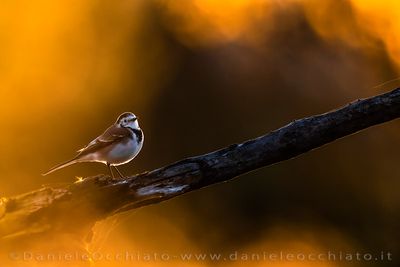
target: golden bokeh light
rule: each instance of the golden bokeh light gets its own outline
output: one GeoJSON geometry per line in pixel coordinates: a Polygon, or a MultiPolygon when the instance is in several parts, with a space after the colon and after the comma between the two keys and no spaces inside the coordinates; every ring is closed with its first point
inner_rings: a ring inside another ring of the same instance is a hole
{"type": "Polygon", "coordinates": [[[400,14],[400,5],[399,1],[391,0],[382,2],[378,1],[368,0],[364,1],[360,0],[352,0],[352,1],[359,24],[363,26],[364,29],[377,38],[383,41],[388,52],[393,60],[400,66],[400,38],[397,33],[400,31],[400,21],[397,19],[400,14]]]}
{"type": "Polygon", "coordinates": [[[247,41],[249,42],[260,41],[262,28],[259,23],[266,18],[269,13],[270,1],[254,0],[242,0],[224,1],[202,0],[177,1],[169,0],[161,0],[159,1],[167,10],[167,15],[174,31],[176,31],[181,41],[188,45],[199,46],[210,46],[232,42],[241,41],[247,41]]]}
{"type": "Polygon", "coordinates": [[[193,46],[207,46],[235,42],[264,43],[268,33],[267,29],[276,26],[271,19],[274,10],[296,7],[302,7],[311,25],[320,36],[332,42],[337,41],[342,41],[353,47],[370,46],[377,45],[371,37],[381,40],[385,45],[390,55],[396,63],[400,65],[400,52],[398,32],[400,25],[397,19],[399,10],[397,1],[387,1],[383,2],[355,0],[349,1],[320,1],[316,0],[306,1],[299,0],[281,1],[240,0],[228,1],[198,0],[181,1],[159,0],[167,9],[167,16],[173,30],[177,32],[178,36],[185,44],[193,46]]]}
{"type": "Polygon", "coordinates": [[[319,35],[328,41],[333,42],[337,41],[344,42],[350,46],[357,48],[363,48],[366,50],[374,46],[383,44],[393,61],[399,66],[400,64],[400,46],[399,38],[397,33],[400,28],[400,23],[397,19],[400,11],[399,1],[387,1],[383,2],[371,0],[363,1],[364,0],[341,1],[321,1],[314,0],[310,1],[294,1],[303,7],[306,15],[310,23],[319,35]]]}

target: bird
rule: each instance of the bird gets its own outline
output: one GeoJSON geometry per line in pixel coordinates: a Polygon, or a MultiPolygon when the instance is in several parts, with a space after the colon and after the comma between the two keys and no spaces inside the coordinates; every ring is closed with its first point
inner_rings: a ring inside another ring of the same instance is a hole
{"type": "Polygon", "coordinates": [[[138,123],[138,117],[131,112],[124,112],[119,116],[115,122],[100,135],[81,149],[77,151],[78,153],[75,157],[67,161],[53,167],[46,172],[42,174],[44,176],[63,168],[77,163],[88,162],[98,162],[106,164],[112,177],[115,178],[112,168],[113,168],[117,171],[120,178],[124,178],[123,174],[118,170],[117,166],[128,163],[136,157],[142,149],[144,141],[144,134],[138,123]]]}

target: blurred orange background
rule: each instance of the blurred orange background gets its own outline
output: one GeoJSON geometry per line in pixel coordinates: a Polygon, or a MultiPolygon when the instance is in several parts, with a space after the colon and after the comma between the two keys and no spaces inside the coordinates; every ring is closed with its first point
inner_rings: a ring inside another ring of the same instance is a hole
{"type": "MultiPolygon", "coordinates": [[[[135,173],[156,168],[188,156],[204,153],[263,134],[298,118],[328,111],[355,99],[381,93],[399,86],[400,48],[400,1],[347,0],[234,0],[226,1],[204,0],[38,1],[6,1],[0,3],[0,126],[0,196],[16,195],[49,184],[73,182],[76,176],[87,176],[108,172],[102,164],[83,164],[70,167],[46,177],[39,175],[54,165],[72,157],[76,151],[103,131],[122,111],[131,111],[138,115],[146,137],[144,148],[138,158],[122,167],[123,173],[135,173]]],[[[289,252],[364,251],[378,254],[382,251],[400,252],[398,226],[400,221],[398,168],[400,143],[398,122],[392,122],[349,137],[295,159],[245,175],[231,182],[218,185],[153,206],[143,208],[104,223],[104,240],[91,249],[102,253],[128,251],[178,254],[184,252],[281,251],[289,252]]],[[[77,261],[74,265],[115,266],[174,266],[181,261],[137,261],[133,262],[100,261],[91,263],[77,261]]],[[[268,262],[269,266],[365,266],[366,262],[324,262],[284,261],[268,262]]],[[[265,266],[266,262],[210,261],[183,263],[194,266],[265,266]]],[[[9,261],[0,266],[44,266],[39,262],[9,261]]],[[[377,266],[398,266],[398,260],[373,262],[377,266]]]]}

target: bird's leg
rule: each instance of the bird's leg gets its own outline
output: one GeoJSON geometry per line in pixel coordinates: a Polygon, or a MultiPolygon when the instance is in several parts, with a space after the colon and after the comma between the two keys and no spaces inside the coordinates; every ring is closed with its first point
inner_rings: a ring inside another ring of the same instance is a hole
{"type": "Polygon", "coordinates": [[[111,165],[107,163],[107,167],[108,167],[112,178],[114,179],[114,177],[115,179],[114,174],[112,170],[111,165]]]}
{"type": "Polygon", "coordinates": [[[125,178],[124,174],[123,176],[122,174],[118,169],[116,166],[113,166],[118,173],[120,177],[121,178],[125,178]]]}

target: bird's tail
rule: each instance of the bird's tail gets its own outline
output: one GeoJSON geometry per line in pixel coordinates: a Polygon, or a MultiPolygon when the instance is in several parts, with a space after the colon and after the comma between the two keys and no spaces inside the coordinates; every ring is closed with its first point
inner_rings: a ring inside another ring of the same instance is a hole
{"type": "Polygon", "coordinates": [[[79,162],[77,157],[72,159],[57,165],[48,170],[47,172],[42,174],[42,176],[45,176],[58,170],[71,165],[79,162]]]}

